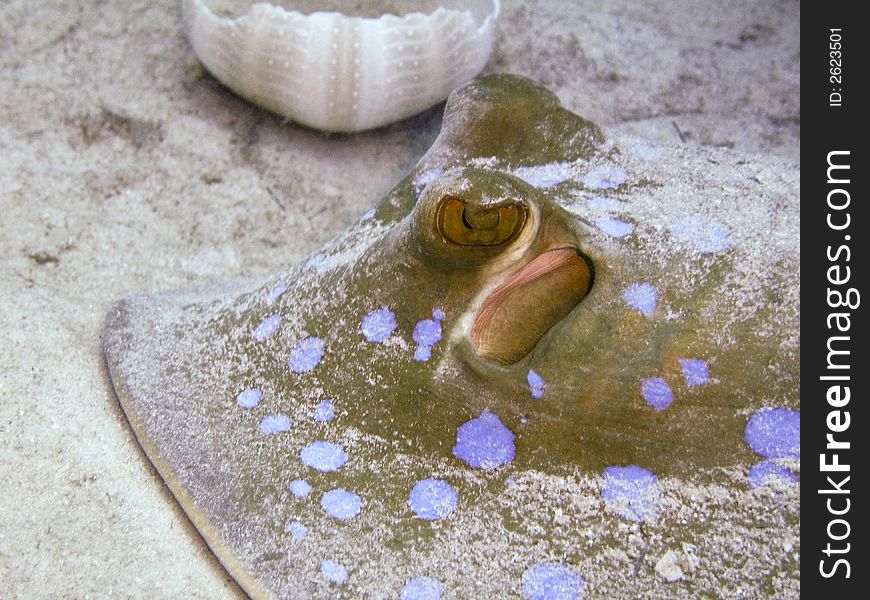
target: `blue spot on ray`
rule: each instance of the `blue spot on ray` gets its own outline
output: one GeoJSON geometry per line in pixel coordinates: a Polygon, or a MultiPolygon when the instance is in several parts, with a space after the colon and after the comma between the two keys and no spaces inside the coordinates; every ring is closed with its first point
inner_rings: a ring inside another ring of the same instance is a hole
{"type": "Polygon", "coordinates": [[[347,579],[348,573],[345,567],[331,560],[323,560],[320,565],[320,570],[323,576],[330,581],[337,584],[343,583],[347,579]]]}
{"type": "Polygon", "coordinates": [[[661,493],[656,475],[649,470],[636,466],[611,466],[604,469],[604,482],[601,494],[608,510],[615,513],[624,518],[634,521],[653,521],[657,518],[661,493]]]}
{"type": "Polygon", "coordinates": [[[339,520],[348,520],[358,515],[361,510],[361,499],[357,494],[348,491],[342,488],[336,488],[325,493],[321,500],[321,506],[329,516],[339,520]]]}
{"type": "Polygon", "coordinates": [[[639,311],[646,317],[652,317],[657,305],[658,293],[657,289],[649,283],[637,283],[629,286],[623,291],[622,296],[623,300],[631,307],[639,311]]]}
{"type": "Polygon", "coordinates": [[[697,215],[686,215],[675,220],[669,228],[672,235],[679,240],[691,244],[701,254],[719,253],[731,247],[732,241],[730,237],[717,222],[697,215]]]}
{"type": "Polygon", "coordinates": [[[376,208],[371,208],[371,209],[367,211],[362,215],[360,216],[359,221],[362,222],[369,220],[375,216],[376,212],[376,208]]]}
{"type": "Polygon", "coordinates": [[[525,166],[517,168],[513,171],[513,175],[522,179],[534,187],[540,189],[551,187],[559,184],[571,177],[572,169],[572,163],[568,162],[555,162],[547,164],[534,166],[525,166]]]}
{"type": "Polygon", "coordinates": [[[415,351],[414,359],[419,362],[424,362],[431,358],[431,347],[442,339],[442,329],[439,316],[443,319],[443,311],[436,307],[433,311],[433,318],[420,320],[415,326],[412,337],[418,345],[415,351]]]}
{"type": "Polygon", "coordinates": [[[454,511],[458,500],[458,496],[454,489],[446,481],[430,478],[419,481],[412,489],[409,496],[409,505],[414,513],[423,520],[438,520],[446,517],[454,511]]]}
{"type": "Polygon", "coordinates": [[[289,488],[292,493],[297,497],[307,497],[312,490],[312,486],[304,479],[297,479],[290,483],[289,488]]]}
{"type": "Polygon", "coordinates": [[[348,457],[345,453],[341,444],[318,440],[307,445],[300,453],[300,458],[304,464],[321,472],[332,472],[337,470],[346,463],[348,457]]]}
{"type": "Polygon", "coordinates": [[[291,421],[286,415],[278,414],[264,416],[260,423],[258,430],[260,434],[269,435],[284,432],[291,428],[291,421]]]}
{"type": "Polygon", "coordinates": [[[627,173],[623,168],[612,166],[605,166],[596,168],[589,172],[582,180],[584,186],[591,189],[615,189],[624,183],[629,178],[627,173]]]}
{"type": "Polygon", "coordinates": [[[281,323],[281,316],[277,314],[274,314],[265,318],[254,330],[252,334],[253,339],[257,341],[263,341],[273,335],[278,329],[281,323]]]}
{"type": "Polygon", "coordinates": [[[322,423],[331,421],[335,417],[335,412],[333,400],[329,399],[325,399],[316,406],[313,412],[313,417],[315,421],[322,423]]]}
{"type": "Polygon", "coordinates": [[[440,322],[433,319],[425,319],[418,322],[415,327],[413,334],[414,341],[422,345],[431,346],[441,340],[442,336],[442,331],[440,322]]]}
{"type": "Polygon", "coordinates": [[[530,369],[527,377],[527,381],[532,398],[537,399],[541,399],[543,396],[545,383],[542,377],[538,373],[531,369],[530,369]]]}
{"type": "Polygon", "coordinates": [[[303,373],[308,372],[314,369],[320,361],[325,351],[325,344],[320,338],[311,336],[303,339],[296,343],[288,360],[288,364],[292,372],[297,373],[303,373]]]}
{"type": "Polygon", "coordinates": [[[487,410],[483,410],[480,416],[470,420],[461,426],[457,433],[457,442],[452,450],[453,454],[475,468],[490,470],[509,462],[515,457],[514,433],[502,423],[498,416],[487,410]]]}
{"type": "Polygon", "coordinates": [[[669,407],[673,400],[673,394],[667,382],[662,377],[651,377],[643,381],[642,386],[642,393],[645,400],[657,411],[661,411],[669,407]]]}
{"type": "Polygon", "coordinates": [[[363,318],[360,326],[360,330],[367,341],[377,343],[386,341],[398,326],[396,321],[395,314],[384,306],[369,313],[363,318]]]}
{"type": "Polygon", "coordinates": [[[800,412],[783,408],[763,408],[749,419],[745,429],[745,439],[753,451],[767,458],[800,458],[800,412]]]}
{"type": "Polygon", "coordinates": [[[756,488],[761,487],[776,480],[780,480],[788,483],[792,483],[797,481],[795,474],[791,471],[769,460],[764,460],[755,464],[750,470],[748,474],[749,483],[751,488],[756,488]]]}
{"type": "Polygon", "coordinates": [[[620,238],[630,234],[634,229],[634,225],[614,218],[606,217],[597,220],[595,224],[597,228],[611,237],[620,238]]]}
{"type": "Polygon", "coordinates": [[[293,538],[300,539],[304,538],[308,532],[308,528],[297,520],[292,520],[286,527],[285,531],[290,534],[291,534],[293,538]]]}
{"type": "Polygon", "coordinates": [[[271,305],[275,303],[281,295],[282,295],[287,291],[288,287],[287,283],[282,283],[277,285],[269,291],[267,295],[265,300],[267,305],[271,305]]]}
{"type": "Polygon", "coordinates": [[[707,364],[704,360],[698,359],[691,359],[679,358],[678,361],[682,367],[682,371],[686,380],[687,387],[693,387],[703,385],[709,383],[709,369],[707,364]]]}
{"type": "Polygon", "coordinates": [[[242,408],[254,408],[260,403],[262,396],[261,390],[254,388],[250,388],[245,390],[244,390],[237,395],[236,400],[237,405],[242,408]]]}
{"type": "Polygon", "coordinates": [[[586,200],[586,205],[589,209],[607,211],[616,210],[620,207],[620,203],[616,199],[603,196],[596,196],[586,200]]]}
{"type": "Polygon", "coordinates": [[[443,590],[443,584],[435,578],[423,576],[418,576],[406,582],[401,592],[400,600],[440,600],[443,590]]]}
{"type": "Polygon", "coordinates": [[[528,568],[522,575],[523,595],[529,600],[574,600],[582,597],[585,593],[586,584],[583,578],[572,571],[568,566],[559,563],[545,562],[528,568]]]}

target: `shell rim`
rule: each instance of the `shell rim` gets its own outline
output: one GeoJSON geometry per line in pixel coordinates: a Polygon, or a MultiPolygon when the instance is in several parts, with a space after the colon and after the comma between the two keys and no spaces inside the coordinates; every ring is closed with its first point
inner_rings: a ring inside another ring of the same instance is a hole
{"type": "Polygon", "coordinates": [[[491,7],[480,23],[475,17],[474,11],[470,7],[464,9],[450,8],[440,5],[429,13],[417,10],[399,15],[385,13],[378,17],[368,17],[354,16],[338,11],[316,11],[309,13],[303,13],[294,9],[289,9],[267,2],[258,2],[250,6],[245,12],[233,17],[217,15],[204,0],[185,0],[189,10],[192,8],[199,11],[207,11],[213,18],[235,25],[239,25],[252,18],[260,11],[274,10],[291,18],[311,19],[318,15],[337,15],[342,18],[354,20],[375,22],[380,21],[399,20],[409,20],[418,16],[427,19],[431,19],[442,13],[468,14],[478,25],[478,31],[484,30],[497,19],[500,13],[500,0],[476,0],[482,5],[487,4],[491,7]]]}

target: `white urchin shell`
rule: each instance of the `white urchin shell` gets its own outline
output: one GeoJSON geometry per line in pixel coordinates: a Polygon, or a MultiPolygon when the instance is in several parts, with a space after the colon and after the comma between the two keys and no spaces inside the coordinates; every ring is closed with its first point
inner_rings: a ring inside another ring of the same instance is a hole
{"type": "Polygon", "coordinates": [[[296,122],[322,130],[348,132],[367,130],[414,115],[443,100],[453,89],[475,77],[486,64],[494,44],[494,25],[501,6],[499,0],[454,1],[464,9],[440,7],[428,14],[415,12],[398,16],[387,13],[379,18],[354,17],[336,12],[316,12],[304,14],[265,3],[255,4],[239,18],[218,17],[200,0],[185,0],[184,13],[190,42],[200,61],[217,79],[244,98],[296,122]]]}

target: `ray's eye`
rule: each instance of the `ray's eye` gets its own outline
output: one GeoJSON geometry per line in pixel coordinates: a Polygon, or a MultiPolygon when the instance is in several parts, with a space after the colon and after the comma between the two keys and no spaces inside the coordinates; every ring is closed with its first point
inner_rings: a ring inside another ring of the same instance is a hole
{"type": "Polygon", "coordinates": [[[411,233],[416,248],[424,259],[438,268],[461,271],[477,269],[500,256],[517,255],[523,252],[536,240],[540,221],[540,196],[538,191],[521,180],[500,172],[473,167],[450,169],[429,183],[422,191],[413,212],[411,233]]]}
{"type": "Polygon", "coordinates": [[[440,234],[448,241],[461,246],[478,246],[491,247],[503,245],[513,240],[522,229],[528,216],[528,209],[521,203],[490,207],[468,204],[454,197],[447,197],[442,200],[437,213],[437,224],[440,234]]]}

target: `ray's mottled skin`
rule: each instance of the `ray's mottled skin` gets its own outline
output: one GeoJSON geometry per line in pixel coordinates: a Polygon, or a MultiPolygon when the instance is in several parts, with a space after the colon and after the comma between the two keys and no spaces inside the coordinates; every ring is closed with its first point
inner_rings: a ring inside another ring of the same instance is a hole
{"type": "MultiPolygon", "coordinates": [[[[288,482],[307,476],[312,483],[363,490],[363,513],[401,514],[406,499],[403,478],[469,469],[452,451],[459,428],[474,418],[491,411],[517,437],[512,469],[554,473],[598,473],[611,465],[639,465],[665,477],[713,478],[717,468],[752,464],[754,455],[742,436],[749,416],[764,406],[798,406],[797,240],[788,240],[796,209],[791,205],[778,214],[769,207],[788,199],[758,196],[744,215],[727,206],[704,206],[705,172],[687,169],[689,181],[657,178],[647,149],[610,145],[597,127],[563,108],[553,94],[522,77],[484,76],[450,96],[440,137],[414,170],[381,201],[374,212],[309,259],[268,281],[124,299],[110,313],[104,337],[106,359],[121,403],[146,452],[233,575],[255,595],[287,592],[286,574],[296,568],[279,559],[271,568],[249,546],[281,539],[288,482]],[[321,437],[343,443],[351,458],[333,474],[312,472],[296,458],[304,444],[321,437]],[[415,353],[415,326],[428,319],[442,335],[432,337],[422,360],[415,353]],[[289,432],[263,435],[255,425],[275,413],[293,422],[289,432]],[[311,411],[327,398],[336,415],[328,424],[310,419],[311,411]],[[565,174],[556,184],[529,176],[547,170],[565,174]],[[235,401],[241,391],[256,388],[258,400],[235,401]],[[769,219],[763,228],[753,210],[769,219]]],[[[413,526],[397,525],[396,539],[423,534],[413,526]]],[[[366,535],[362,529],[348,529],[344,542],[366,535]]],[[[298,588],[320,595],[315,581],[298,588]]],[[[397,541],[397,556],[412,555],[397,541]]]]}

